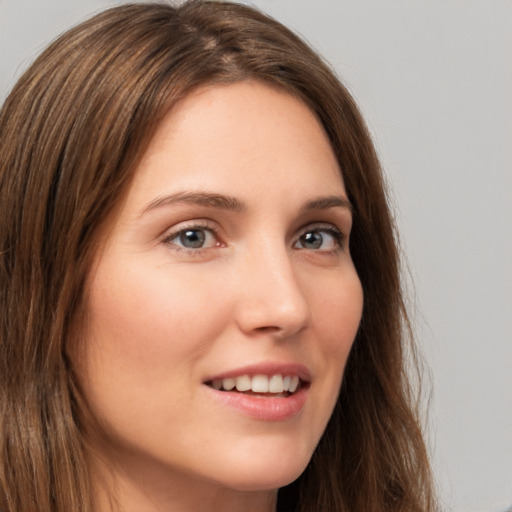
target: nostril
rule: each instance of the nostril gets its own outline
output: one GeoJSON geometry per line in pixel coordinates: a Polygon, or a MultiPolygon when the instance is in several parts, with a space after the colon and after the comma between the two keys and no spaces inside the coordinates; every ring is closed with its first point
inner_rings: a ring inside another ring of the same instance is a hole
{"type": "Polygon", "coordinates": [[[255,329],[256,332],[267,333],[272,333],[281,331],[281,328],[277,326],[263,326],[255,329]]]}

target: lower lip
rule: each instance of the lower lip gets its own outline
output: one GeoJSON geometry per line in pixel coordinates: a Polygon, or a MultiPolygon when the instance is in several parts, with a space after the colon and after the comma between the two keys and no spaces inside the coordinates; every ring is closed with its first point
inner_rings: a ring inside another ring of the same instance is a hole
{"type": "Polygon", "coordinates": [[[217,400],[228,406],[235,409],[248,416],[263,421],[282,421],[290,419],[298,415],[304,407],[307,397],[308,388],[304,387],[287,397],[270,397],[247,395],[239,392],[219,391],[207,386],[207,388],[217,400]]]}

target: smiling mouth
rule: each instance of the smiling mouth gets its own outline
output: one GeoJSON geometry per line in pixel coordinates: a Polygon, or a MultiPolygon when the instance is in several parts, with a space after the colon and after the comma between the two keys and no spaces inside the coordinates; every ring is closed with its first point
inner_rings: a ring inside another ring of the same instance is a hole
{"type": "Polygon", "coordinates": [[[306,384],[296,375],[287,375],[275,374],[270,376],[264,375],[255,375],[251,376],[246,374],[239,376],[220,379],[216,379],[206,382],[207,385],[218,391],[227,391],[243,393],[249,395],[265,397],[281,397],[285,398],[294,394],[306,384]]]}

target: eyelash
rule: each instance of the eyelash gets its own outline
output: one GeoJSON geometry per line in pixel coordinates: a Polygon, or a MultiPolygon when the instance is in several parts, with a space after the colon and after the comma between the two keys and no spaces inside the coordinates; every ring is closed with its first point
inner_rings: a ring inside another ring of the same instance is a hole
{"type": "Polygon", "coordinates": [[[171,232],[162,240],[164,244],[173,246],[173,250],[186,253],[193,256],[199,255],[205,251],[212,248],[221,247],[224,245],[219,241],[219,235],[218,231],[214,226],[205,222],[203,223],[195,223],[188,225],[182,226],[178,229],[171,232]],[[217,241],[214,247],[208,247],[190,248],[178,245],[172,241],[178,237],[188,231],[202,231],[210,233],[217,241]]]}
{"type": "MultiPolygon", "coordinates": [[[[195,223],[188,225],[182,226],[177,230],[171,231],[163,240],[164,244],[173,246],[173,250],[186,253],[193,256],[199,256],[205,251],[226,245],[219,241],[219,235],[218,230],[214,226],[207,223],[195,223]],[[188,231],[202,231],[210,233],[217,241],[214,247],[208,247],[188,248],[175,243],[174,240],[188,231]]],[[[325,233],[332,237],[336,246],[333,250],[311,249],[315,252],[328,253],[333,253],[344,249],[348,237],[336,227],[331,224],[307,224],[300,232],[293,244],[294,249],[303,236],[309,233],[325,233]]],[[[302,250],[307,250],[307,248],[302,248],[302,250]]]]}
{"type": "Polygon", "coordinates": [[[319,250],[316,252],[331,253],[344,249],[346,244],[347,236],[341,231],[337,228],[331,224],[309,224],[302,230],[294,244],[294,246],[298,243],[303,236],[309,233],[326,233],[332,237],[336,246],[334,250],[319,250]]]}

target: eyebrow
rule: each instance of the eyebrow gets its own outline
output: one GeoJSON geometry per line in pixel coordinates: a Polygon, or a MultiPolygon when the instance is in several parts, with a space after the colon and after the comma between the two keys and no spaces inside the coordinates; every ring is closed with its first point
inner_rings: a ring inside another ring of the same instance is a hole
{"type": "Polygon", "coordinates": [[[159,207],[179,203],[185,203],[216,208],[240,213],[247,210],[247,205],[235,197],[227,196],[222,194],[201,192],[180,192],[178,193],[157,198],[144,208],[141,214],[142,215],[149,211],[159,207]]]}
{"type": "Polygon", "coordinates": [[[300,210],[300,215],[311,211],[320,210],[324,210],[336,207],[340,207],[345,209],[352,213],[353,209],[352,205],[348,199],[343,196],[334,195],[330,196],[324,196],[312,199],[302,206],[300,210]]]}
{"type": "MultiPolygon", "coordinates": [[[[248,211],[247,205],[242,201],[234,197],[216,193],[198,192],[180,192],[173,194],[159,197],[150,203],[142,210],[141,215],[160,207],[179,203],[192,204],[241,213],[248,211]]],[[[330,196],[323,196],[312,199],[302,206],[299,213],[302,214],[317,210],[324,210],[336,207],[340,207],[352,212],[352,206],[349,200],[343,196],[334,195],[330,196]]]]}

